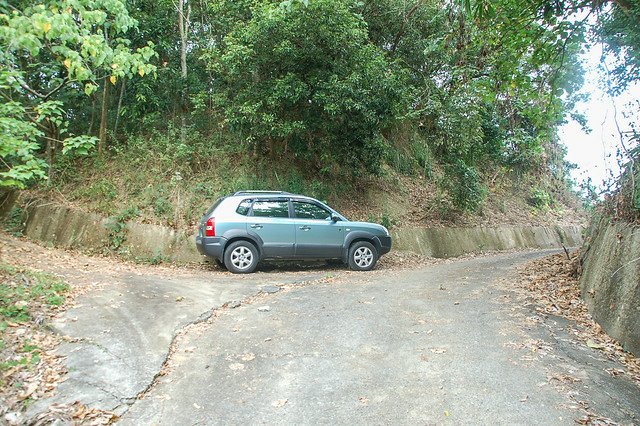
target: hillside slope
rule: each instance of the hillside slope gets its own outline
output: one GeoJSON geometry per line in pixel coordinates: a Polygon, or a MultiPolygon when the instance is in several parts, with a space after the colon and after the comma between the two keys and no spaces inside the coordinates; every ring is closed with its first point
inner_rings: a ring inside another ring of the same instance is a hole
{"type": "Polygon", "coordinates": [[[564,187],[555,187],[528,176],[518,178],[497,173],[485,185],[486,195],[476,211],[465,211],[455,207],[448,192],[442,189],[443,176],[434,171],[430,178],[420,174],[404,175],[387,166],[381,176],[348,180],[338,178],[334,181],[309,178],[293,167],[280,166],[255,170],[248,156],[237,155],[233,158],[218,157],[216,164],[204,165],[196,172],[190,166],[167,168],[168,164],[161,160],[138,160],[127,153],[117,156],[109,164],[88,161],[84,167],[68,175],[61,174],[55,184],[26,192],[22,195],[23,203],[30,199],[50,200],[108,216],[125,216],[140,222],[169,226],[181,230],[193,227],[207,208],[219,197],[238,190],[257,189],[281,190],[313,196],[326,202],[350,218],[381,223],[389,228],[406,225],[430,227],[449,226],[545,225],[549,224],[572,225],[585,225],[586,215],[577,196],[564,187]]]}

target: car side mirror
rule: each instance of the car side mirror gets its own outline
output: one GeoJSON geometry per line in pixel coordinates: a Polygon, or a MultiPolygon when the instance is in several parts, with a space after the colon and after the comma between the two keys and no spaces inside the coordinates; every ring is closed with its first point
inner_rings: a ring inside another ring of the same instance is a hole
{"type": "Polygon", "coordinates": [[[331,220],[334,222],[336,222],[340,220],[340,219],[337,215],[332,213],[331,216],[331,220]]]}

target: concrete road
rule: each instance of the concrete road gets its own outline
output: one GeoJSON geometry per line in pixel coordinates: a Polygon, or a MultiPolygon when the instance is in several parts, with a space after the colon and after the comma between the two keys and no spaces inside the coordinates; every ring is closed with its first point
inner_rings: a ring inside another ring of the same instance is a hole
{"type": "Polygon", "coordinates": [[[440,264],[413,271],[346,275],[332,281],[296,287],[221,314],[207,326],[185,337],[169,362],[169,373],[159,379],[153,389],[130,408],[121,421],[125,424],[421,424],[573,424],[586,407],[602,416],[626,423],[635,423],[640,415],[640,394],[636,385],[622,378],[611,378],[602,369],[612,365],[593,350],[571,339],[562,323],[550,319],[541,324],[521,321],[533,313],[513,303],[503,278],[511,276],[515,265],[544,254],[539,252],[485,257],[440,264]],[[549,378],[554,377],[576,377],[573,388],[549,378]]]}
{"type": "Polygon", "coordinates": [[[539,251],[440,262],[408,270],[382,270],[365,273],[319,268],[290,273],[275,269],[248,276],[236,276],[226,273],[201,273],[190,276],[122,275],[113,284],[87,294],[55,326],[75,340],[61,348],[70,370],[69,379],[60,388],[55,402],[79,400],[94,407],[117,411],[123,424],[443,424],[528,424],[569,425],[589,412],[627,425],[640,423],[640,391],[626,376],[610,376],[604,369],[621,367],[573,337],[565,320],[541,317],[512,293],[508,283],[516,265],[550,253],[539,251]]]}

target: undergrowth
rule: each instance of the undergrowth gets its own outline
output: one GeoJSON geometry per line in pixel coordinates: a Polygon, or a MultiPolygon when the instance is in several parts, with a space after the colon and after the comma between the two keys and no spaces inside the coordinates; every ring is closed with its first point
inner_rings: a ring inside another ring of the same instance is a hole
{"type": "Polygon", "coordinates": [[[553,185],[542,178],[504,168],[482,170],[461,160],[446,162],[438,161],[425,139],[410,134],[394,148],[390,148],[381,175],[374,177],[356,177],[342,170],[313,170],[291,154],[275,158],[246,152],[239,142],[222,135],[204,136],[195,131],[188,132],[186,140],[175,146],[181,135],[171,127],[165,133],[155,132],[146,136],[129,136],[127,143],[111,147],[102,161],[94,156],[67,166],[63,160],[59,162],[55,180],[48,187],[53,196],[62,193],[66,201],[74,202],[111,218],[109,226],[109,249],[119,251],[126,239],[126,221],[131,219],[183,229],[192,227],[215,199],[239,190],[280,190],[308,195],[326,202],[351,217],[358,219],[370,218],[390,228],[402,222],[436,221],[454,222],[495,210],[496,196],[523,200],[516,213],[509,211],[504,201],[498,209],[502,215],[514,214],[522,216],[522,211],[532,210],[537,216],[563,205],[555,203],[557,196],[549,188],[553,185]],[[415,217],[411,211],[417,208],[423,211],[415,217]]]}
{"type": "Polygon", "coordinates": [[[5,217],[0,220],[0,224],[2,228],[13,236],[18,237],[22,236],[22,231],[24,226],[23,221],[24,212],[22,208],[18,206],[13,206],[5,217]]]}
{"type": "Polygon", "coordinates": [[[16,412],[23,412],[35,399],[43,397],[55,389],[55,383],[64,373],[64,369],[58,357],[51,352],[61,338],[47,327],[46,322],[51,316],[64,307],[70,292],[70,286],[54,275],[0,263],[0,398],[3,402],[3,409],[16,412]]]}
{"type": "Polygon", "coordinates": [[[33,319],[33,311],[35,307],[46,306],[50,307],[62,305],[65,299],[64,294],[69,290],[69,286],[59,278],[50,274],[12,267],[8,265],[0,264],[0,276],[3,280],[0,284],[0,317],[6,329],[6,321],[17,322],[24,322],[33,319]]]}

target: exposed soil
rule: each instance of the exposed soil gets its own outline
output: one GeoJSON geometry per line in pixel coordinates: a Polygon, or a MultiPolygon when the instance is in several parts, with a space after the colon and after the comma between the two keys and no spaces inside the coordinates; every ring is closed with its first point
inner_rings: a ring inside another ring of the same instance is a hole
{"type": "MultiPolygon", "coordinates": [[[[489,184],[487,196],[477,212],[470,213],[455,209],[431,179],[420,176],[413,177],[393,173],[383,178],[364,179],[344,193],[332,195],[326,202],[352,220],[371,221],[381,223],[389,227],[401,226],[444,227],[576,225],[586,225],[588,218],[576,196],[560,191],[552,196],[556,199],[552,205],[536,207],[530,203],[528,191],[522,189],[534,186],[531,182],[511,182],[509,178],[497,175],[489,184]]],[[[130,182],[122,176],[112,176],[111,183],[114,187],[113,199],[103,200],[100,195],[90,196],[79,195],[76,185],[63,186],[59,189],[36,189],[22,192],[19,203],[26,204],[33,198],[40,202],[46,200],[79,209],[95,212],[105,216],[111,216],[132,206],[139,209],[140,215],[135,221],[170,226],[180,230],[191,229],[196,225],[201,216],[214,200],[200,194],[192,193],[184,194],[179,198],[173,193],[165,198],[167,212],[161,214],[148,205],[149,200],[126,196],[130,182]]],[[[105,177],[88,175],[82,187],[100,186],[105,177]]],[[[176,186],[174,193],[181,193],[176,186]]]]}
{"type": "Polygon", "coordinates": [[[397,175],[391,181],[371,180],[362,190],[336,202],[335,206],[351,219],[366,220],[386,218],[394,225],[402,225],[432,227],[513,226],[576,225],[586,225],[588,217],[575,197],[567,195],[557,195],[558,199],[552,207],[536,208],[528,203],[527,194],[522,192],[522,188],[529,185],[511,182],[504,178],[505,182],[495,181],[490,185],[485,201],[476,213],[465,213],[455,209],[446,201],[446,197],[438,191],[434,182],[424,178],[397,175]]]}

